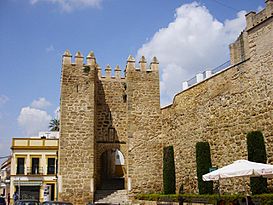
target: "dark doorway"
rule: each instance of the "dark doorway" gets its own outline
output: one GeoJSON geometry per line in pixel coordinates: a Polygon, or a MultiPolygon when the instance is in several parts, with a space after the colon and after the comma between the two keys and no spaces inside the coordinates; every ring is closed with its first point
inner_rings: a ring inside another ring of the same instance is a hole
{"type": "Polygon", "coordinates": [[[52,184],[51,187],[51,200],[54,201],[55,199],[55,184],[52,184]]]}
{"type": "MultiPolygon", "coordinates": [[[[39,200],[40,196],[40,186],[20,186],[20,199],[30,199],[39,200]]],[[[19,194],[19,186],[16,186],[16,191],[17,189],[19,194]]]]}
{"type": "Polygon", "coordinates": [[[122,154],[119,150],[115,149],[111,149],[104,152],[101,156],[101,185],[100,189],[111,190],[116,190],[123,189],[125,188],[124,183],[124,158],[122,154]],[[119,162],[122,160],[123,163],[119,162]]]}

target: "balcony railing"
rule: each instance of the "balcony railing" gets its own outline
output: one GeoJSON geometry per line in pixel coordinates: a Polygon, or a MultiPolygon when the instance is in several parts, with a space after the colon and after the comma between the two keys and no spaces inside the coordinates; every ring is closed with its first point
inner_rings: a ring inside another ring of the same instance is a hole
{"type": "MultiPolygon", "coordinates": [[[[27,167],[26,172],[27,175],[37,175],[50,174],[48,175],[56,174],[57,169],[56,168],[55,166],[49,166],[45,171],[43,167],[27,167]]],[[[16,174],[23,175],[25,175],[24,169],[22,166],[21,168],[17,170],[16,174]]]]}
{"type": "Polygon", "coordinates": [[[24,171],[25,167],[23,166],[18,166],[17,169],[16,174],[23,174],[24,176],[25,173],[25,169],[24,171]]]}
{"type": "Polygon", "coordinates": [[[27,175],[42,175],[43,173],[43,168],[41,167],[27,167],[27,175]]]}
{"type": "Polygon", "coordinates": [[[55,167],[54,165],[53,165],[51,165],[47,167],[47,174],[55,174],[55,170],[56,172],[55,167]]]}

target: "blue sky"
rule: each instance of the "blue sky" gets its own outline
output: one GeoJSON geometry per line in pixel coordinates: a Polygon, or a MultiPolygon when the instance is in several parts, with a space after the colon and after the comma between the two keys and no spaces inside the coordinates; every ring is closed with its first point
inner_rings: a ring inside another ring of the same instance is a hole
{"type": "Polygon", "coordinates": [[[55,116],[55,111],[59,105],[60,91],[61,57],[67,47],[74,55],[79,49],[85,57],[90,50],[94,51],[98,62],[103,69],[109,64],[114,68],[118,63],[123,70],[129,53],[138,58],[144,54],[149,61],[155,54],[160,62],[161,82],[161,104],[166,105],[172,101],[172,96],[182,88],[182,82],[191,78],[198,72],[209,68],[213,68],[229,59],[228,44],[234,41],[245,25],[244,14],[250,11],[258,11],[264,7],[264,0],[201,0],[196,2],[187,0],[141,0],[135,1],[127,0],[3,0],[0,3],[0,107],[0,156],[4,156],[10,153],[11,138],[37,135],[39,130],[43,131],[47,129],[48,121],[55,116]]]}

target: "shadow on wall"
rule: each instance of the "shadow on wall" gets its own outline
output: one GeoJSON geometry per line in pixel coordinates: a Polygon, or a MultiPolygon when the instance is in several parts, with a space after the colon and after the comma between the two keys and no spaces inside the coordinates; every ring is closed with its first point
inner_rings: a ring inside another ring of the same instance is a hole
{"type": "Polygon", "coordinates": [[[99,80],[97,84],[97,109],[96,140],[96,163],[97,173],[96,177],[97,183],[97,189],[124,189],[124,178],[126,174],[125,169],[125,160],[124,156],[120,150],[121,150],[120,144],[126,142],[121,142],[117,133],[116,129],[113,124],[113,119],[111,111],[106,101],[105,90],[103,89],[107,89],[107,86],[111,86],[111,83],[107,82],[105,83],[99,80]]]}

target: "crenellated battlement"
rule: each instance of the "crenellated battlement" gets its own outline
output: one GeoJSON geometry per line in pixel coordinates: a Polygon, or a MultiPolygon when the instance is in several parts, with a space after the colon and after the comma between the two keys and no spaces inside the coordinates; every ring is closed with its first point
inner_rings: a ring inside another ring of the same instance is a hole
{"type": "Polygon", "coordinates": [[[273,0],[266,0],[265,3],[266,3],[266,7],[264,9],[257,13],[252,11],[247,14],[246,15],[246,24],[247,22],[246,30],[249,30],[263,22],[268,19],[272,17],[273,15],[273,0]]]}
{"type": "Polygon", "coordinates": [[[86,63],[84,63],[84,57],[79,50],[74,57],[74,62],[72,62],[72,55],[68,49],[64,52],[64,53],[62,57],[62,64],[65,65],[80,65],[85,66],[83,65],[90,66],[96,66],[96,59],[93,51],[90,51],[86,58],[86,63]]]}
{"type": "Polygon", "coordinates": [[[99,64],[97,64],[95,56],[93,51],[90,51],[86,58],[86,62],[84,62],[84,57],[79,50],[75,55],[74,58],[74,62],[72,61],[72,57],[73,57],[69,50],[67,49],[64,53],[62,58],[62,62],[63,66],[79,66],[86,67],[90,66],[97,69],[97,74],[99,79],[104,80],[119,80],[124,79],[126,78],[126,74],[128,71],[145,72],[158,72],[159,70],[158,63],[159,65],[159,63],[156,57],[153,57],[151,62],[149,66],[147,66],[147,62],[145,57],[143,55],[139,61],[139,67],[136,67],[134,57],[131,55],[128,57],[126,66],[124,72],[124,76],[122,75],[122,71],[118,64],[114,69],[114,74],[112,77],[112,68],[109,64],[105,67],[104,71],[105,75],[102,75],[102,69],[99,64]]]}
{"type": "Polygon", "coordinates": [[[101,68],[97,63],[96,67],[98,71],[98,78],[101,80],[124,80],[125,78],[126,77],[122,76],[122,71],[119,66],[120,65],[116,65],[116,67],[114,69],[114,77],[112,74],[112,70],[113,70],[111,66],[109,64],[105,67],[104,71],[105,75],[102,75],[102,70],[101,68]]]}
{"type": "Polygon", "coordinates": [[[258,29],[271,22],[273,18],[273,0],[266,0],[265,3],[266,3],[266,7],[264,9],[257,13],[252,11],[247,14],[246,15],[246,27],[245,29],[240,35],[234,43],[230,44],[230,55],[231,65],[234,65],[243,61],[249,58],[250,58],[250,47],[252,47],[248,44],[252,42],[249,39],[249,34],[253,32],[254,28],[258,29]]]}
{"type": "Polygon", "coordinates": [[[134,60],[133,56],[129,55],[126,66],[125,72],[132,71],[150,72],[157,72],[159,71],[159,67],[158,65],[159,63],[156,57],[153,57],[151,62],[148,68],[147,66],[147,62],[145,57],[143,55],[139,61],[139,67],[136,67],[135,62],[135,58],[134,60]]]}
{"type": "Polygon", "coordinates": [[[117,66],[113,69],[109,64],[105,67],[104,71],[105,75],[102,75],[102,68],[97,64],[96,63],[96,67],[98,71],[98,75],[99,79],[104,80],[118,80],[125,79],[126,77],[126,75],[129,71],[134,72],[140,72],[144,73],[157,72],[159,71],[159,67],[158,65],[159,63],[156,57],[153,57],[153,58],[149,66],[147,66],[147,62],[145,57],[143,55],[139,61],[139,67],[136,67],[136,61],[132,55],[129,55],[124,71],[124,75],[122,75],[122,70],[119,65],[115,65],[117,66]],[[114,75],[111,74],[114,73],[114,75]]]}

